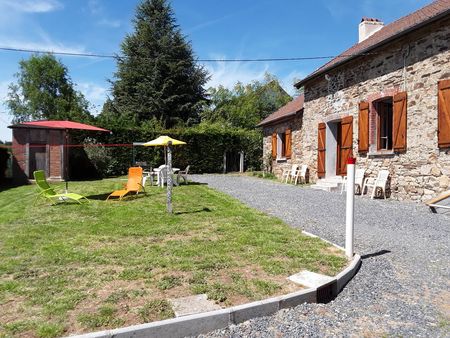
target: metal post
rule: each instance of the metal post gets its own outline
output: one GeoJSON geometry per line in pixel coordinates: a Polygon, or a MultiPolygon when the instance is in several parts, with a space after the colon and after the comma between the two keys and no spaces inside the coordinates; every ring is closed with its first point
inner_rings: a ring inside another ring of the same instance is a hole
{"type": "Polygon", "coordinates": [[[225,170],[227,169],[226,166],[226,152],[225,150],[223,157],[223,172],[224,174],[228,171],[225,170]]]}
{"type": "Polygon", "coordinates": [[[242,150],[240,153],[240,173],[243,173],[244,171],[244,153],[242,150]]]}
{"type": "Polygon", "coordinates": [[[173,212],[172,207],[172,190],[173,186],[172,169],[172,148],[171,150],[172,142],[170,141],[168,142],[167,151],[167,202],[167,212],[171,214],[173,212]]]}
{"type": "Polygon", "coordinates": [[[347,165],[347,186],[346,209],[346,229],[345,252],[347,257],[352,259],[354,252],[354,207],[355,173],[355,166],[356,158],[348,158],[347,165]]]}

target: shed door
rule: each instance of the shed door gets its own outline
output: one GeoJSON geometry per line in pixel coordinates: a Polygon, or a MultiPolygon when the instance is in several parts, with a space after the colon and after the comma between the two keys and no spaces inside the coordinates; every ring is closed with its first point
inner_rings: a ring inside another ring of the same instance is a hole
{"type": "Polygon", "coordinates": [[[318,157],[317,170],[317,174],[319,178],[325,177],[325,166],[326,144],[326,124],[324,123],[319,123],[318,130],[318,157]]]}
{"type": "Polygon", "coordinates": [[[37,170],[44,170],[47,175],[46,156],[46,146],[44,145],[34,144],[30,144],[29,159],[29,176],[33,178],[33,172],[37,170]]]}
{"type": "Polygon", "coordinates": [[[347,162],[348,158],[352,157],[353,131],[353,119],[352,115],[347,117],[343,118],[338,128],[338,137],[337,144],[338,148],[337,155],[337,164],[336,169],[337,175],[346,175],[347,171],[347,162]]]}

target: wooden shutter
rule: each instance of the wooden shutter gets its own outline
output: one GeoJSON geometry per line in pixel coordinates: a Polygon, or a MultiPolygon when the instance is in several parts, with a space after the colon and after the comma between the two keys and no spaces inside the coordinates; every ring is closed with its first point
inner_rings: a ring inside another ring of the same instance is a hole
{"type": "Polygon", "coordinates": [[[400,92],[394,96],[393,101],[393,147],[394,151],[402,152],[406,151],[407,141],[407,96],[406,92],[400,92]]]}
{"type": "Polygon", "coordinates": [[[347,159],[353,156],[353,116],[348,116],[343,118],[341,122],[340,128],[339,153],[337,173],[340,175],[346,175],[347,171],[347,159]]]}
{"type": "Polygon", "coordinates": [[[287,129],[285,133],[285,156],[288,160],[289,159],[291,158],[292,150],[292,145],[291,147],[292,141],[291,143],[292,138],[291,129],[287,129]]]}
{"type": "Polygon", "coordinates": [[[326,144],[326,124],[324,123],[319,123],[318,128],[318,157],[317,170],[317,174],[319,178],[325,177],[325,166],[326,144]]]}
{"type": "Polygon", "coordinates": [[[438,144],[439,148],[445,148],[450,147],[450,80],[444,80],[438,82],[438,144]]]}
{"type": "Polygon", "coordinates": [[[275,159],[276,159],[277,155],[277,133],[273,133],[272,136],[272,158],[275,159]]]}
{"type": "Polygon", "coordinates": [[[358,127],[358,152],[369,152],[369,102],[360,102],[359,106],[358,127]]]}

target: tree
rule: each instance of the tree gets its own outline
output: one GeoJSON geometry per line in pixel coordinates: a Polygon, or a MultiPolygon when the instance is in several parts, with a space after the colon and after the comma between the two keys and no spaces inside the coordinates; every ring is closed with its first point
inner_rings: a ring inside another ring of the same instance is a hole
{"type": "Polygon", "coordinates": [[[227,126],[250,129],[255,127],[260,121],[284,105],[292,99],[283,89],[276,78],[267,73],[263,81],[255,81],[247,85],[238,82],[231,91],[221,86],[209,89],[210,101],[210,106],[201,113],[202,121],[214,123],[220,123],[227,126]]]}
{"type": "Polygon", "coordinates": [[[52,55],[47,54],[42,56],[34,55],[27,60],[23,60],[19,62],[19,72],[14,75],[17,77],[17,83],[10,83],[7,101],[7,105],[11,112],[14,123],[30,120],[47,119],[54,119],[63,120],[68,119],[83,122],[87,122],[93,118],[88,111],[89,104],[82,94],[74,89],[73,84],[68,74],[67,68],[58,60],[52,55]]]}
{"type": "Polygon", "coordinates": [[[173,12],[166,0],[144,0],[138,5],[134,22],[134,32],[126,37],[121,46],[123,57],[117,57],[117,71],[112,82],[112,102],[115,113],[124,116],[131,122],[138,125],[144,122],[155,118],[160,121],[163,127],[171,127],[181,121],[188,124],[197,123],[202,105],[206,98],[205,90],[203,86],[208,80],[207,72],[195,62],[191,45],[187,42],[176,24],[173,12]]]}

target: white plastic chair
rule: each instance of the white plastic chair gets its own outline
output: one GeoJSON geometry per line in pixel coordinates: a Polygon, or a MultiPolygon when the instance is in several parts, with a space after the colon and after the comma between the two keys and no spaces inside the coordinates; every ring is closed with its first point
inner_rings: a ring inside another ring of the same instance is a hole
{"type": "MultiPolygon", "coordinates": [[[[362,196],[363,191],[363,187],[366,169],[356,169],[355,174],[355,194],[361,194],[362,196]]],[[[342,183],[341,190],[341,195],[347,188],[347,176],[344,176],[341,185],[342,183]]]]}
{"type": "Polygon", "coordinates": [[[177,183],[180,184],[180,178],[182,178],[185,184],[187,184],[189,169],[190,169],[190,165],[189,165],[184,169],[186,170],[178,171],[177,176],[177,183]]]}
{"type": "Polygon", "coordinates": [[[297,184],[299,180],[300,184],[306,183],[306,178],[308,167],[307,165],[303,165],[302,164],[301,169],[297,170],[295,176],[294,184],[297,185],[297,184]]]}
{"type": "Polygon", "coordinates": [[[363,183],[362,190],[362,194],[363,194],[367,187],[367,191],[368,193],[368,188],[372,187],[371,199],[373,199],[377,190],[380,190],[385,200],[386,198],[386,192],[389,175],[390,174],[388,170],[381,170],[378,174],[377,178],[366,178],[363,183]]]}
{"type": "Polygon", "coordinates": [[[281,180],[282,182],[285,181],[285,183],[288,183],[289,180],[292,180],[295,176],[298,169],[298,165],[297,164],[293,164],[290,170],[288,170],[284,169],[283,171],[281,180]]]}

